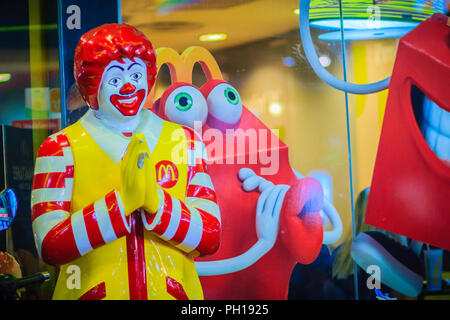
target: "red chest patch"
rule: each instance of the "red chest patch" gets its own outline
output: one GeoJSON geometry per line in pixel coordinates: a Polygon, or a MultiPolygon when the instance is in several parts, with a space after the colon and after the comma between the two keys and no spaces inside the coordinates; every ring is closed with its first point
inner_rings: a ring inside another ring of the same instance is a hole
{"type": "Polygon", "coordinates": [[[164,160],[159,162],[158,162],[155,167],[156,171],[156,178],[157,182],[161,187],[166,188],[170,188],[174,187],[177,183],[179,178],[179,175],[178,170],[175,164],[170,161],[164,160]]]}

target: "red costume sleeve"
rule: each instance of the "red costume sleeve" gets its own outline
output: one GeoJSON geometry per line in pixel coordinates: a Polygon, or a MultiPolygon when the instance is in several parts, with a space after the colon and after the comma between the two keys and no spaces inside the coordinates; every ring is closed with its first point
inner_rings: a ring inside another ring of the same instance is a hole
{"type": "Polygon", "coordinates": [[[197,255],[202,256],[216,252],[219,246],[220,232],[221,228],[220,219],[220,210],[217,204],[215,192],[210,178],[207,172],[206,159],[206,149],[200,137],[191,129],[184,127],[188,143],[188,179],[185,202],[170,195],[162,189],[158,189],[158,193],[160,201],[159,211],[155,214],[145,213],[143,216],[144,227],[148,230],[154,232],[164,239],[173,243],[181,250],[189,253],[195,250],[197,255]]]}
{"type": "Polygon", "coordinates": [[[37,154],[32,190],[31,203],[32,226],[39,254],[42,259],[49,264],[58,265],[64,264],[74,260],[96,248],[129,233],[130,229],[129,224],[125,216],[119,192],[113,190],[103,198],[78,211],[71,213],[71,206],[74,172],[74,162],[69,141],[63,132],[48,137],[41,146],[37,154]]]}

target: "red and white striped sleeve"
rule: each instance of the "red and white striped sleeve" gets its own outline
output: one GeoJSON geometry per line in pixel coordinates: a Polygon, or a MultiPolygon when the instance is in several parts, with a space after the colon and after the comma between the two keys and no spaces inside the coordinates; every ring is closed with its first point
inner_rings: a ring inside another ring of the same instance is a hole
{"type": "Polygon", "coordinates": [[[144,225],[146,229],[157,234],[163,239],[175,244],[176,247],[185,252],[190,253],[195,250],[198,255],[203,256],[216,252],[219,246],[221,229],[220,212],[212,182],[207,170],[206,159],[206,149],[200,136],[189,128],[183,126],[188,143],[188,180],[187,184],[186,197],[184,202],[172,196],[163,189],[158,188],[158,194],[160,201],[159,209],[156,214],[144,213],[143,218],[144,225]]]}
{"type": "Polygon", "coordinates": [[[114,190],[109,193],[103,198],[98,200],[81,210],[70,213],[74,175],[74,161],[69,141],[62,131],[47,138],[40,147],[37,154],[31,196],[31,212],[32,226],[39,255],[46,263],[57,265],[68,263],[104,244],[112,241],[130,232],[129,223],[125,216],[120,194],[114,190]]]}

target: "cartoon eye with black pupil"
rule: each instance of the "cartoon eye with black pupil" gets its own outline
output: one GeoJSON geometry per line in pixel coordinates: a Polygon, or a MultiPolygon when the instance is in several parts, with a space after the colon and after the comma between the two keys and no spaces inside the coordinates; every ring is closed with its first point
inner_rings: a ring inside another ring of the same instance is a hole
{"type": "Polygon", "coordinates": [[[111,79],[108,83],[111,85],[116,86],[119,84],[120,80],[120,79],[116,77],[116,78],[111,79]]]}
{"type": "Polygon", "coordinates": [[[239,97],[237,93],[233,88],[229,87],[224,91],[225,96],[229,103],[235,105],[239,103],[239,97]]]}
{"type": "Polygon", "coordinates": [[[174,103],[177,109],[181,111],[186,111],[190,109],[192,107],[193,103],[192,97],[187,93],[186,92],[182,92],[182,93],[177,94],[174,100],[174,103]]]}
{"type": "Polygon", "coordinates": [[[134,73],[130,76],[132,80],[138,81],[142,76],[142,74],[138,72],[134,73]]]}

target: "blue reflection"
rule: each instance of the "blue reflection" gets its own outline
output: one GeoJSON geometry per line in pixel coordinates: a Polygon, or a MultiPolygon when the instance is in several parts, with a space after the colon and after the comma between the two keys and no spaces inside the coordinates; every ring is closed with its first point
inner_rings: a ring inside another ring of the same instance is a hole
{"type": "Polygon", "coordinates": [[[11,223],[15,216],[17,211],[17,199],[15,194],[12,189],[7,189],[0,193],[0,231],[7,229],[11,223]]]}
{"type": "Polygon", "coordinates": [[[287,57],[283,58],[283,64],[288,67],[291,67],[295,65],[295,59],[292,57],[287,57]]]}
{"type": "MultiPolygon", "coordinates": [[[[365,19],[353,19],[345,18],[343,21],[343,25],[345,30],[349,29],[352,30],[372,30],[388,28],[408,28],[412,29],[419,24],[417,22],[407,21],[391,20],[387,20],[381,19],[377,21],[378,25],[376,28],[371,27],[371,20],[365,19]]],[[[312,26],[320,29],[331,30],[340,30],[341,23],[339,19],[320,19],[322,20],[311,21],[310,24],[312,26]]]]}
{"type": "MultiPolygon", "coordinates": [[[[344,40],[348,41],[357,40],[382,39],[387,38],[398,38],[402,37],[414,28],[412,27],[399,27],[397,28],[381,28],[377,29],[355,30],[344,30],[344,40]]],[[[318,39],[326,41],[341,41],[341,31],[334,31],[319,35],[318,39]]]]}

